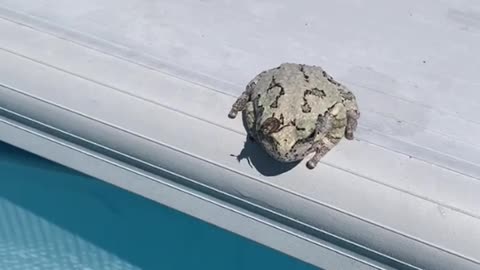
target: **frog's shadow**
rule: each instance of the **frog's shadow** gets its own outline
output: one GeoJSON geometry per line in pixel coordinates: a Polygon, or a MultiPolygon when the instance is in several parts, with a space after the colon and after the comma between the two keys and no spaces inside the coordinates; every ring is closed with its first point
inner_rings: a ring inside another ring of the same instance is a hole
{"type": "Polygon", "coordinates": [[[247,159],[248,163],[254,167],[260,173],[265,176],[275,176],[286,172],[292,169],[300,163],[301,161],[286,163],[281,162],[277,161],[268,155],[260,145],[247,135],[245,142],[244,147],[241,151],[236,157],[239,162],[243,159],[247,159]]]}

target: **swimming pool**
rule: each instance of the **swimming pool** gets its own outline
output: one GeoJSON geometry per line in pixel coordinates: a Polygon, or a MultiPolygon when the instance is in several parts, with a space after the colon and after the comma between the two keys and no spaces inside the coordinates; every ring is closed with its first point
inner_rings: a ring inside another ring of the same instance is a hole
{"type": "Polygon", "coordinates": [[[249,240],[129,192],[6,144],[0,143],[0,269],[56,270],[55,269],[231,269],[317,269],[315,267],[249,240]]]}

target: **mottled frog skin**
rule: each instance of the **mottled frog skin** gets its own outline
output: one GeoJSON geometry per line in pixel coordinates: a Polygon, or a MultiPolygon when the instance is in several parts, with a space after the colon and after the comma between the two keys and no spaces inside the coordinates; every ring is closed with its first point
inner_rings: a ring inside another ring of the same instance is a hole
{"type": "Polygon", "coordinates": [[[293,63],[283,63],[278,67],[261,72],[252,80],[248,84],[245,90],[232,106],[229,117],[234,119],[241,110],[249,136],[261,145],[271,157],[281,162],[294,162],[305,158],[309,154],[314,153],[312,157],[306,164],[307,168],[313,169],[324,155],[337,144],[344,137],[349,140],[353,140],[358,120],[360,115],[355,96],[347,88],[336,81],[320,67],[293,63]]]}

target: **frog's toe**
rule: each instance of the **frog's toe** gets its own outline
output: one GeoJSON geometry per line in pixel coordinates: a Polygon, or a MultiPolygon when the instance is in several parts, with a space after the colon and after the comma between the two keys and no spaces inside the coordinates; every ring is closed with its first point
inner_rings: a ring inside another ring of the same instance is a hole
{"type": "Polygon", "coordinates": [[[346,131],[345,134],[345,138],[349,140],[353,140],[354,138],[354,136],[353,131],[346,131]]]}
{"type": "Polygon", "coordinates": [[[233,119],[237,116],[238,112],[237,110],[233,109],[229,112],[228,117],[232,119],[233,119]]]}
{"type": "Polygon", "coordinates": [[[317,162],[313,160],[310,160],[306,163],[306,167],[309,169],[314,169],[318,163],[318,160],[317,162]]]}

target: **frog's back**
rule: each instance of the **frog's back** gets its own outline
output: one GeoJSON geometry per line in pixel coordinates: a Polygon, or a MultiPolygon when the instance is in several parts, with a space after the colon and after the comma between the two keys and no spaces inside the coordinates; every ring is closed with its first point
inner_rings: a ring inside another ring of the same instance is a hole
{"type": "Polygon", "coordinates": [[[306,131],[311,131],[312,123],[316,122],[318,118],[324,114],[337,103],[342,102],[339,89],[343,89],[343,86],[338,83],[320,67],[300,64],[288,63],[284,63],[277,67],[263,72],[253,79],[254,85],[251,97],[255,108],[255,119],[258,126],[271,117],[275,117],[279,118],[282,126],[290,123],[294,123],[300,128],[305,128],[306,131]]]}
{"type": "Polygon", "coordinates": [[[321,67],[288,63],[284,63],[277,68],[270,71],[272,76],[277,84],[283,86],[284,94],[284,99],[289,101],[283,104],[290,106],[294,106],[301,109],[301,113],[305,114],[309,114],[315,117],[320,114],[324,114],[330,107],[342,100],[339,90],[344,88],[342,85],[335,81],[321,67]]]}

